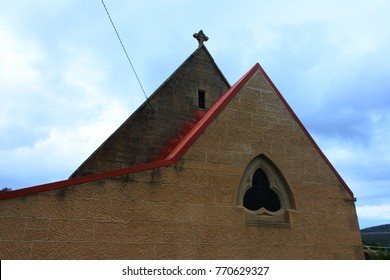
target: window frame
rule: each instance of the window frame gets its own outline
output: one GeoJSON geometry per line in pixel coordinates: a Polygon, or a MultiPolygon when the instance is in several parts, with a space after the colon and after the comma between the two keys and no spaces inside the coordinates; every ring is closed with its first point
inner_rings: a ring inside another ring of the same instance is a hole
{"type": "Polygon", "coordinates": [[[241,178],[236,201],[237,206],[243,208],[245,215],[245,222],[249,225],[261,225],[290,226],[291,222],[290,217],[290,213],[295,207],[291,191],[283,175],[273,162],[264,155],[260,155],[253,159],[247,166],[241,178]],[[252,187],[252,181],[254,173],[261,168],[268,178],[270,189],[275,192],[279,199],[281,208],[277,211],[269,211],[263,207],[257,210],[249,210],[243,206],[243,202],[244,196],[247,190],[252,187]]]}

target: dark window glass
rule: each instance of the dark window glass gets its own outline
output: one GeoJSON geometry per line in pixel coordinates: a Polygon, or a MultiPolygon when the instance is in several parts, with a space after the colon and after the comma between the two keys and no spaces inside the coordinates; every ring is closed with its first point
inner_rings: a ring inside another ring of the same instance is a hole
{"type": "Polygon", "coordinates": [[[201,109],[205,109],[205,92],[203,91],[198,91],[198,108],[201,109]]]}
{"type": "Polygon", "coordinates": [[[277,211],[281,208],[279,199],[275,192],[271,190],[268,178],[264,171],[261,169],[257,169],[253,175],[252,182],[252,186],[246,192],[244,196],[243,206],[250,210],[258,210],[263,207],[270,211],[277,211]]]}

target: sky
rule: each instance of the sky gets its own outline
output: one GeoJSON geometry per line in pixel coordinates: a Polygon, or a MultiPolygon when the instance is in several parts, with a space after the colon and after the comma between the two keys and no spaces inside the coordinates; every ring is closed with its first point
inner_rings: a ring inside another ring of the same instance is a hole
{"type": "MultiPolygon", "coordinates": [[[[249,0],[233,1],[188,0],[140,1],[104,0],[146,92],[149,96],[198,46],[192,34],[202,29],[209,38],[206,46],[229,82],[233,84],[258,61],[323,151],[357,197],[356,207],[361,228],[390,223],[390,0],[338,0],[316,1],[310,0],[282,1],[249,0]]],[[[15,189],[66,179],[145,99],[117,38],[100,0],[2,0],[0,17],[0,186],[15,189]]]]}

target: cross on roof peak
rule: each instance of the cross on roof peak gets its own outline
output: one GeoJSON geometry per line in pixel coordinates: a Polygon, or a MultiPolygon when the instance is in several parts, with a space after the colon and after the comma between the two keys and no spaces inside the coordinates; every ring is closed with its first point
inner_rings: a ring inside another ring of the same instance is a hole
{"type": "Polygon", "coordinates": [[[209,39],[204,33],[203,30],[201,30],[197,33],[195,33],[194,32],[193,37],[196,38],[199,44],[199,46],[203,45],[203,43],[209,39]]]}

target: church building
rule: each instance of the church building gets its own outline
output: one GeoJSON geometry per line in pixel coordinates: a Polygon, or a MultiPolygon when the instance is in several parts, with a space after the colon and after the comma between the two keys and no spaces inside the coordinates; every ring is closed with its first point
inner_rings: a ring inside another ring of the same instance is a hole
{"type": "Polygon", "coordinates": [[[200,42],[198,47],[156,91],[104,142],[65,180],[8,192],[0,193],[0,259],[364,259],[363,251],[356,211],[354,194],[318,146],[260,65],[256,64],[235,83],[231,87],[204,44],[208,39],[202,31],[193,35],[200,42]]]}

